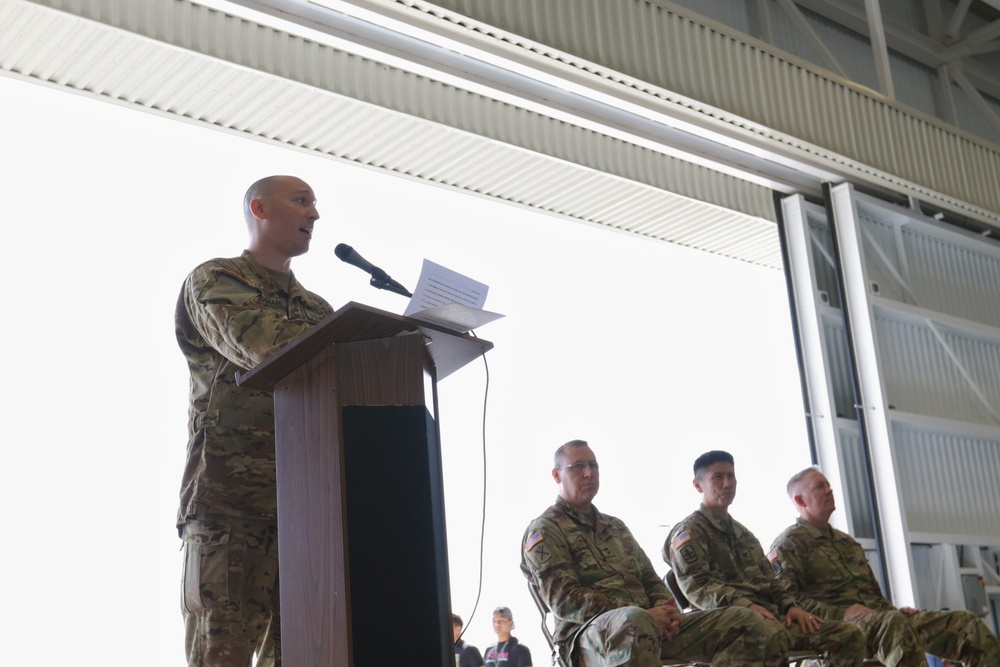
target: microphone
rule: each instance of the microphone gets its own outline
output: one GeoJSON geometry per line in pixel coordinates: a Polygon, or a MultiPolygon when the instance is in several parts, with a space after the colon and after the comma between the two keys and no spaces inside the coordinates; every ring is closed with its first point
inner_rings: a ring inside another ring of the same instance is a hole
{"type": "Polygon", "coordinates": [[[335,255],[343,261],[359,268],[371,275],[370,284],[374,287],[387,290],[408,297],[412,297],[411,293],[399,283],[394,280],[382,269],[373,265],[366,260],[349,245],[340,242],[335,249],[335,255]]]}

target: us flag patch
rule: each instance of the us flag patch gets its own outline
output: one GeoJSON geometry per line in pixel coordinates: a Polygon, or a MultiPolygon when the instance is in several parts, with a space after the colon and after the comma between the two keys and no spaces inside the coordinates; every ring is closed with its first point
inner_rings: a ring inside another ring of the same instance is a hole
{"type": "Polygon", "coordinates": [[[527,539],[524,546],[525,551],[529,551],[536,546],[536,545],[544,540],[544,536],[540,528],[530,535],[527,539]]]}
{"type": "Polygon", "coordinates": [[[689,534],[687,531],[683,531],[672,541],[671,545],[673,549],[678,549],[686,543],[691,539],[689,534]]]}

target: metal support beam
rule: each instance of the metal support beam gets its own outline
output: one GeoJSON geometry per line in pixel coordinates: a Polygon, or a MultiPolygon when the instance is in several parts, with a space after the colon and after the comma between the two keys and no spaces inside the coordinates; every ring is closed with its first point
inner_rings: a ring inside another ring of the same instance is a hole
{"type": "Polygon", "coordinates": [[[973,54],[976,49],[985,45],[1000,36],[1000,20],[997,20],[973,32],[964,38],[952,44],[943,51],[942,55],[948,60],[966,57],[973,54]]]}
{"type": "Polygon", "coordinates": [[[777,0],[781,6],[792,20],[809,40],[817,51],[825,66],[844,77],[849,78],[846,72],[832,52],[822,40],[792,0],[777,0]]]}
{"type": "Polygon", "coordinates": [[[869,36],[872,46],[879,86],[880,90],[890,98],[895,99],[890,65],[879,0],[865,0],[865,5],[869,28],[869,36]]]}
{"type": "Polygon", "coordinates": [[[1000,130],[1000,117],[993,108],[976,88],[965,76],[961,70],[953,69],[950,74],[955,81],[969,97],[976,107],[986,118],[993,126],[1000,130]]]}
{"type": "MultiPolygon", "coordinates": [[[[949,62],[943,55],[945,47],[940,26],[946,23],[938,8],[928,13],[926,5],[936,0],[925,0],[925,14],[928,25],[936,26],[938,34],[925,35],[910,27],[883,17],[883,32],[889,49],[935,70],[949,62]]],[[[868,35],[868,20],[862,4],[846,0],[795,0],[796,4],[861,35],[868,35]]],[[[1000,99],[1000,77],[995,69],[966,59],[963,63],[963,71],[971,83],[986,95],[1000,99]]]]}
{"type": "Polygon", "coordinates": [[[800,369],[802,377],[806,416],[814,452],[813,463],[819,465],[833,488],[838,501],[845,506],[830,519],[836,528],[849,532],[856,532],[851,520],[857,511],[851,506],[857,501],[847,489],[847,471],[838,446],[838,431],[837,416],[830,408],[836,403],[831,394],[832,386],[828,373],[823,307],[816,293],[812,277],[816,274],[814,249],[819,251],[831,268],[835,266],[834,261],[821,243],[817,244],[813,237],[809,220],[811,207],[800,194],[782,198],[780,205],[779,227],[783,245],[786,278],[797,343],[801,358],[800,369]]]}
{"type": "Polygon", "coordinates": [[[943,25],[944,21],[939,0],[922,0],[922,7],[929,36],[934,40],[941,41],[943,37],[943,25]]]}
{"type": "Polygon", "coordinates": [[[879,345],[865,264],[865,247],[853,189],[848,183],[829,188],[836,247],[840,258],[845,320],[848,329],[859,392],[859,416],[868,445],[875,492],[873,506],[877,507],[877,528],[881,533],[886,581],[894,606],[916,606],[912,554],[910,548],[905,508],[902,502],[901,483],[887,401],[880,376],[879,345]]]}
{"type": "Polygon", "coordinates": [[[750,29],[751,35],[765,42],[772,44],[774,43],[774,32],[770,10],[771,2],[768,0],[751,0],[748,9],[750,29]]]}
{"type": "Polygon", "coordinates": [[[970,7],[972,0],[960,0],[953,13],[943,36],[943,41],[946,43],[957,39],[960,33],[961,25],[964,21],[970,7]]]}
{"type": "Polygon", "coordinates": [[[952,82],[949,65],[942,65],[937,70],[934,93],[935,93],[935,105],[938,113],[945,121],[953,124],[957,124],[958,116],[951,82],[952,82]]]}

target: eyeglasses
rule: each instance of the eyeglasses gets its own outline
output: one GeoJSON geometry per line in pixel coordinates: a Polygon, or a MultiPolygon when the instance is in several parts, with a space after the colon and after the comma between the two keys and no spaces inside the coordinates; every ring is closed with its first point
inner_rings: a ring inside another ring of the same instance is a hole
{"type": "Polygon", "coordinates": [[[562,469],[570,469],[576,472],[582,472],[586,467],[593,471],[599,471],[599,465],[597,461],[593,461],[585,462],[580,461],[559,467],[562,469]]]}

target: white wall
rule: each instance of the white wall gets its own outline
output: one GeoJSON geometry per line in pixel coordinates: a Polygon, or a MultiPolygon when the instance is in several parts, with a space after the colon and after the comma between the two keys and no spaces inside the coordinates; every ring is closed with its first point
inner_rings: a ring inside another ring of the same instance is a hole
{"type": "Polygon", "coordinates": [[[401,313],[406,299],[368,287],[365,274],[335,259],[332,247],[345,241],[412,289],[424,257],[492,285],[486,308],[508,316],[478,332],[497,346],[489,355],[490,385],[486,422],[487,498],[482,600],[472,621],[478,582],[483,460],[482,413],[485,373],[474,363],[442,382],[440,397],[454,610],[470,621],[466,639],[483,648],[491,642],[490,611],[499,604],[514,608],[518,636],[535,652],[535,665],[547,665],[547,653],[518,566],[522,529],[556,497],[550,474],[552,450],[569,438],[589,439],[603,466],[598,507],[625,519],[662,573],[659,551],[668,526],[694,509],[699,501],[690,484],[692,459],[704,450],[721,447],[735,453],[741,487],[733,512],[767,544],[794,517],[782,489],[788,476],[809,463],[783,278],[778,272],[592,227],[1,77],[0,106],[4,111],[0,181],[4,206],[6,323],[1,327],[8,382],[5,402],[5,504],[9,509],[6,603],[14,622],[7,658],[20,666],[66,664],[82,657],[106,666],[174,667],[183,664],[181,620],[177,605],[180,547],[173,526],[186,434],[186,370],[173,337],[171,315],[185,273],[205,258],[239,254],[246,240],[239,206],[247,184],[270,172],[300,175],[316,189],[321,214],[311,251],[292,267],[303,282],[338,306],[352,300],[401,313]]]}

